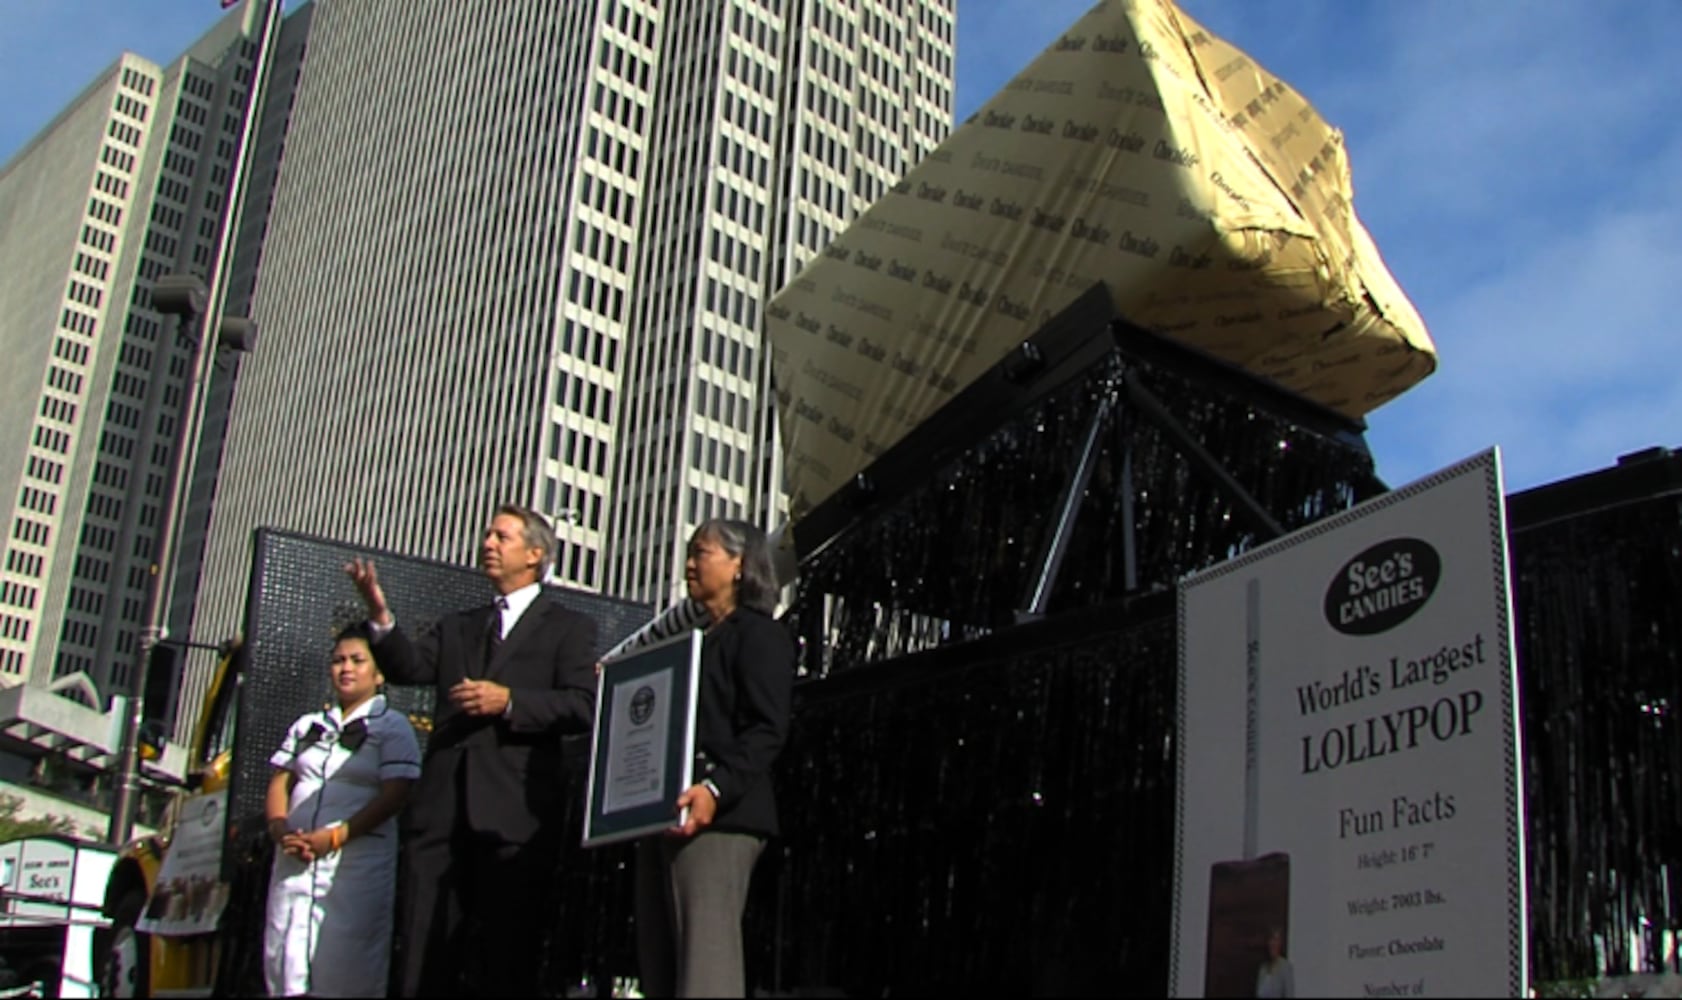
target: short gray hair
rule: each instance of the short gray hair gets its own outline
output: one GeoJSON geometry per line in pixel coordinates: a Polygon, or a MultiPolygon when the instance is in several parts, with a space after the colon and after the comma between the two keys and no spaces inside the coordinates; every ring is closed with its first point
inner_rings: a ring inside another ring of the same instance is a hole
{"type": "Polygon", "coordinates": [[[540,549],[542,554],[538,570],[539,583],[547,578],[556,558],[557,540],[553,527],[545,517],[532,509],[511,503],[504,504],[497,509],[496,514],[517,517],[522,523],[524,540],[527,546],[540,549]]]}

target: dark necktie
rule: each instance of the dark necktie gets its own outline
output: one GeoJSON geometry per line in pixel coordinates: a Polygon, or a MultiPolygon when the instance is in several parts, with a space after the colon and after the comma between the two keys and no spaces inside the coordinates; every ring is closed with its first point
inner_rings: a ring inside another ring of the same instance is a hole
{"type": "Polygon", "coordinates": [[[490,665],[503,640],[503,612],[507,605],[506,598],[498,597],[493,604],[492,614],[488,618],[484,662],[481,676],[488,674],[490,665]]]}

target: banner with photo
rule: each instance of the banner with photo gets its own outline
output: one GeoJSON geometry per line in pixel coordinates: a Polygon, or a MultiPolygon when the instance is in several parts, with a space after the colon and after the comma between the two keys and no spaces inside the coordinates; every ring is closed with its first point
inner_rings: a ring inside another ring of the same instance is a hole
{"type": "Polygon", "coordinates": [[[140,931],[164,936],[214,933],[229,899],[229,885],[221,880],[222,852],[225,836],[228,793],[226,789],[182,799],[166,853],[150,897],[137,926],[140,931]]]}
{"type": "Polygon", "coordinates": [[[1181,996],[1518,996],[1526,992],[1524,857],[1517,697],[1499,455],[1494,449],[1182,581],[1179,590],[1179,683],[1177,855],[1170,993],[1181,996]]]}

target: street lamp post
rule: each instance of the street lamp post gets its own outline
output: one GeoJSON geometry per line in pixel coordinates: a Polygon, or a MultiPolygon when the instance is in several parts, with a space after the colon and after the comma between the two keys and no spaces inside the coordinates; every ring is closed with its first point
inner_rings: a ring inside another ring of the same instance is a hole
{"type": "MultiPolygon", "coordinates": [[[[190,473],[199,425],[195,418],[199,394],[205,390],[200,377],[188,378],[175,430],[173,461],[160,510],[160,531],[147,578],[147,615],[136,644],[124,710],[126,714],[119,754],[118,782],[113,801],[108,840],[115,845],[125,843],[132,828],[140,784],[139,765],[139,736],[143,721],[145,674],[154,648],[164,639],[178,533],[178,514],[190,485],[190,473]]],[[[255,341],[255,326],[250,320],[238,317],[223,317],[213,338],[194,332],[194,321],[204,315],[208,300],[207,288],[197,276],[183,274],[167,274],[156,280],[152,292],[152,306],[157,312],[178,318],[179,335],[192,345],[195,372],[208,367],[207,361],[218,347],[237,351],[250,350],[255,341]]]]}
{"type": "Polygon", "coordinates": [[[139,636],[129,688],[108,839],[112,844],[123,845],[130,835],[139,791],[139,734],[143,719],[144,675],[151,651],[165,635],[175,568],[174,557],[202,423],[205,393],[217,346],[237,351],[251,351],[258,330],[249,318],[223,316],[227,274],[231,268],[233,244],[240,225],[248,166],[254,151],[253,132],[261,113],[272,48],[281,15],[281,0],[260,0],[262,7],[247,10],[247,29],[253,29],[256,49],[239,143],[228,182],[227,211],[220,229],[209,286],[189,275],[160,276],[153,289],[153,307],[179,318],[181,331],[194,343],[194,362],[179,412],[174,459],[161,513],[160,534],[148,576],[147,618],[139,636]],[[203,317],[201,336],[193,340],[190,330],[194,317],[203,317]]]}

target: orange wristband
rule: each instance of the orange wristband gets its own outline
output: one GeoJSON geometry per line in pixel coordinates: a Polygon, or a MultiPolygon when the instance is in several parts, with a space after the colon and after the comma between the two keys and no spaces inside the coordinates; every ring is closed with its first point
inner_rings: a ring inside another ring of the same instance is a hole
{"type": "Polygon", "coordinates": [[[341,823],[330,827],[330,836],[331,850],[335,852],[341,850],[348,838],[348,827],[341,823]]]}

